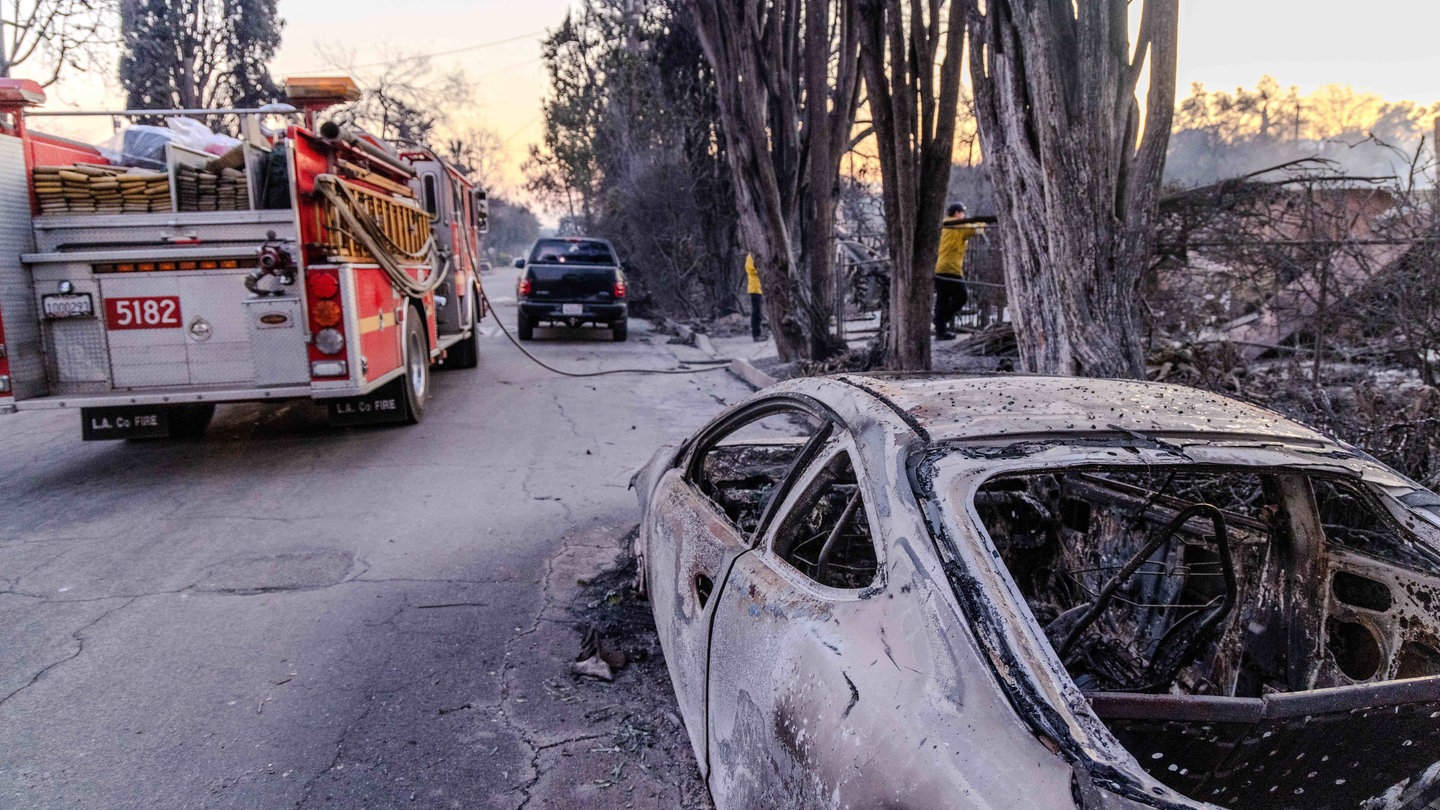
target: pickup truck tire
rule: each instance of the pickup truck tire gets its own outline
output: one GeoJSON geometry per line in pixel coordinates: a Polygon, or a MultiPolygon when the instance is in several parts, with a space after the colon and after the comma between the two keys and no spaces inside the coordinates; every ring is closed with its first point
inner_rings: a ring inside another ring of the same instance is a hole
{"type": "Polygon", "coordinates": [[[407,319],[404,347],[402,385],[405,406],[404,423],[415,424],[423,419],[428,402],[430,390],[430,369],[428,344],[425,333],[423,316],[412,308],[407,319]]]}
{"type": "Polygon", "coordinates": [[[168,415],[171,438],[196,438],[202,436],[212,420],[216,407],[214,403],[197,403],[172,406],[168,415]]]}
{"type": "Polygon", "coordinates": [[[444,369],[471,369],[477,367],[480,352],[479,335],[479,321],[473,294],[470,303],[471,317],[471,334],[448,349],[443,365],[444,369]]]}
{"type": "Polygon", "coordinates": [[[517,336],[520,341],[529,341],[533,339],[534,335],[534,322],[522,313],[517,316],[517,336]]]}
{"type": "Polygon", "coordinates": [[[612,333],[612,340],[615,342],[622,342],[626,340],[628,335],[628,319],[612,322],[610,326],[612,333]]]}

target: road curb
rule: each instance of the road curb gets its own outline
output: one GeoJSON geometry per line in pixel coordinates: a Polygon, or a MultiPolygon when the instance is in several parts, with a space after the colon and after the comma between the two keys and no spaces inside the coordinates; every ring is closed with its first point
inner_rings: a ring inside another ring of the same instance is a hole
{"type": "MultiPolygon", "coordinates": [[[[758,390],[775,384],[778,380],[754,366],[749,360],[742,358],[735,358],[730,360],[728,371],[743,382],[758,390]]],[[[710,338],[705,334],[673,320],[666,318],[666,325],[674,330],[681,341],[693,346],[712,358],[720,358],[719,354],[710,338]]]]}
{"type": "Polygon", "coordinates": [[[773,385],[778,382],[776,378],[760,370],[747,360],[741,358],[731,359],[728,369],[734,376],[758,390],[773,385]]]}

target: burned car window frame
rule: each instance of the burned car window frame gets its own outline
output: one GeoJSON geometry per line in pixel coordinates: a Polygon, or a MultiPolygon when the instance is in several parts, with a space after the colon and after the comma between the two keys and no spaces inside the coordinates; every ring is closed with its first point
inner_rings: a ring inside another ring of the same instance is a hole
{"type": "MultiPolygon", "coordinates": [[[[946,442],[921,448],[909,462],[914,488],[961,607],[977,639],[989,652],[992,671],[1015,707],[1038,734],[1053,741],[1096,785],[1149,806],[1193,806],[1193,801],[1224,801],[1223,782],[1213,796],[1170,787],[1146,762],[1138,773],[1134,764],[1152,750],[1121,742],[1114,728],[1115,710],[1136,711],[1128,702],[1141,698],[1166,701],[1172,697],[1114,693],[1121,703],[1080,691],[1042,629],[973,502],[985,483],[1006,476],[1092,469],[1191,466],[1208,471],[1227,468],[1284,476],[1340,478],[1377,500],[1414,540],[1432,550],[1440,547],[1440,537],[1429,520],[1405,507],[1400,495],[1419,486],[1362,457],[1315,453],[1309,447],[1278,444],[1220,443],[1138,446],[1096,437],[1066,440],[1024,441],[1008,445],[992,441],[946,442]],[[1246,463],[1221,463],[1219,458],[1235,459],[1242,450],[1246,463]],[[1098,712],[1105,702],[1105,720],[1098,712]]],[[[1412,681],[1392,680],[1382,671],[1369,681],[1353,681],[1336,691],[1349,701],[1376,702],[1371,715],[1398,710],[1440,708],[1439,675],[1412,681]]],[[[1303,689],[1258,700],[1191,695],[1202,702],[1264,705],[1264,712],[1240,723],[1258,722],[1263,715],[1294,742],[1295,724],[1308,724],[1312,712],[1326,712],[1324,690],[1303,689]]],[[[1347,561],[1375,559],[1325,539],[1322,531],[1309,541],[1325,543],[1332,561],[1323,568],[1313,612],[1323,621],[1335,614],[1334,572],[1348,569],[1347,561]]],[[[1414,565],[1416,581],[1440,578],[1440,566],[1414,565]]],[[[1401,648],[1392,646],[1384,653],[1392,669],[1400,659],[1401,648]]],[[[1237,711],[1217,704],[1200,711],[1237,711]]],[[[1378,559],[1378,565],[1404,569],[1401,565],[1378,559]]],[[[1307,482],[1306,497],[1315,497],[1307,482]]]]}
{"type": "Polygon", "coordinates": [[[812,398],[801,395],[783,395],[759,401],[725,416],[703,429],[678,456],[675,466],[681,470],[683,481],[703,495],[705,501],[728,523],[744,534],[750,547],[754,547],[765,534],[780,504],[786,499],[798,475],[805,470],[835,432],[842,429],[839,418],[823,404],[812,398]],[[705,489],[702,484],[706,456],[733,434],[768,416],[802,415],[818,423],[811,435],[796,442],[801,445],[795,457],[767,496],[754,528],[745,533],[705,489]]]}
{"type": "MultiPolygon", "coordinates": [[[[1419,517],[1430,511],[1430,506],[1405,503],[1405,499],[1391,497],[1374,484],[1359,477],[1342,476],[1331,473],[1316,472],[1310,475],[1310,479],[1324,481],[1337,489],[1346,490],[1360,501],[1361,506],[1395,533],[1402,535],[1436,535],[1434,524],[1428,520],[1422,520],[1413,525],[1408,525],[1397,515],[1396,510],[1409,510],[1419,517]]],[[[1401,566],[1417,566],[1428,565],[1440,567],[1440,550],[1425,547],[1423,543],[1406,542],[1387,548],[1366,543],[1356,543],[1349,538],[1332,534],[1326,529],[1326,538],[1340,547],[1352,552],[1401,566]]],[[[1320,506],[1317,492],[1316,503],[1318,515],[1320,506]]],[[[1322,528],[1334,525],[1324,523],[1322,514],[1322,528]]],[[[1433,537],[1439,546],[1440,537],[1433,537]]]]}
{"type": "Polygon", "coordinates": [[[807,465],[797,472],[784,499],[777,504],[772,520],[762,533],[762,558],[774,569],[792,583],[826,599],[862,598],[866,594],[882,590],[885,586],[885,543],[868,493],[873,483],[866,473],[853,437],[842,430],[829,437],[817,450],[807,465]],[[841,457],[847,460],[856,479],[857,509],[869,531],[869,541],[875,564],[875,570],[869,582],[860,586],[842,587],[826,584],[797,566],[787,558],[788,548],[783,548],[780,533],[789,518],[810,505],[811,488],[825,474],[828,466],[841,457]]]}

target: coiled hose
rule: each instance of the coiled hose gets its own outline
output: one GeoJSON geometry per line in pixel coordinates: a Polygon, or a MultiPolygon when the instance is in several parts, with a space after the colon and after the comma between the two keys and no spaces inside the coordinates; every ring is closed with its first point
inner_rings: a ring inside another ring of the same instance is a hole
{"type": "Polygon", "coordinates": [[[357,214],[362,208],[340,178],[330,174],[319,174],[315,179],[317,191],[333,206],[350,235],[363,246],[383,269],[395,287],[414,297],[422,297],[439,287],[449,274],[451,264],[448,259],[442,262],[436,261],[433,232],[427,239],[421,250],[417,252],[408,251],[395,244],[371,217],[357,214]],[[415,279],[401,266],[404,259],[426,263],[430,272],[420,280],[415,279]]]}

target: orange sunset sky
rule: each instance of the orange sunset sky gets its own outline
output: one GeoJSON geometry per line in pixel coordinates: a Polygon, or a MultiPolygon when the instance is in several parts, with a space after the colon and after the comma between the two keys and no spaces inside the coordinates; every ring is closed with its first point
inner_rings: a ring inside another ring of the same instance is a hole
{"type": "MultiPolygon", "coordinates": [[[[1215,90],[1253,85],[1265,73],[1306,93],[1323,84],[1345,84],[1395,100],[1440,101],[1440,3],[1433,0],[1373,0],[1361,3],[1332,0],[1182,0],[1178,87],[1183,95],[1196,80],[1215,90]]],[[[497,133],[510,153],[505,179],[512,188],[522,180],[518,168],[528,145],[540,139],[540,101],[546,90],[539,49],[540,35],[560,22],[572,4],[566,0],[407,0],[398,4],[392,0],[281,0],[280,9],[286,21],[283,44],[272,66],[276,77],[332,71],[321,51],[352,50],[354,64],[374,63],[387,53],[431,53],[438,68],[461,67],[477,89],[471,104],[453,111],[460,128],[479,124],[497,133]]],[[[54,102],[87,107],[120,105],[122,97],[112,79],[106,86],[94,76],[66,82],[50,91],[54,102]]]]}

